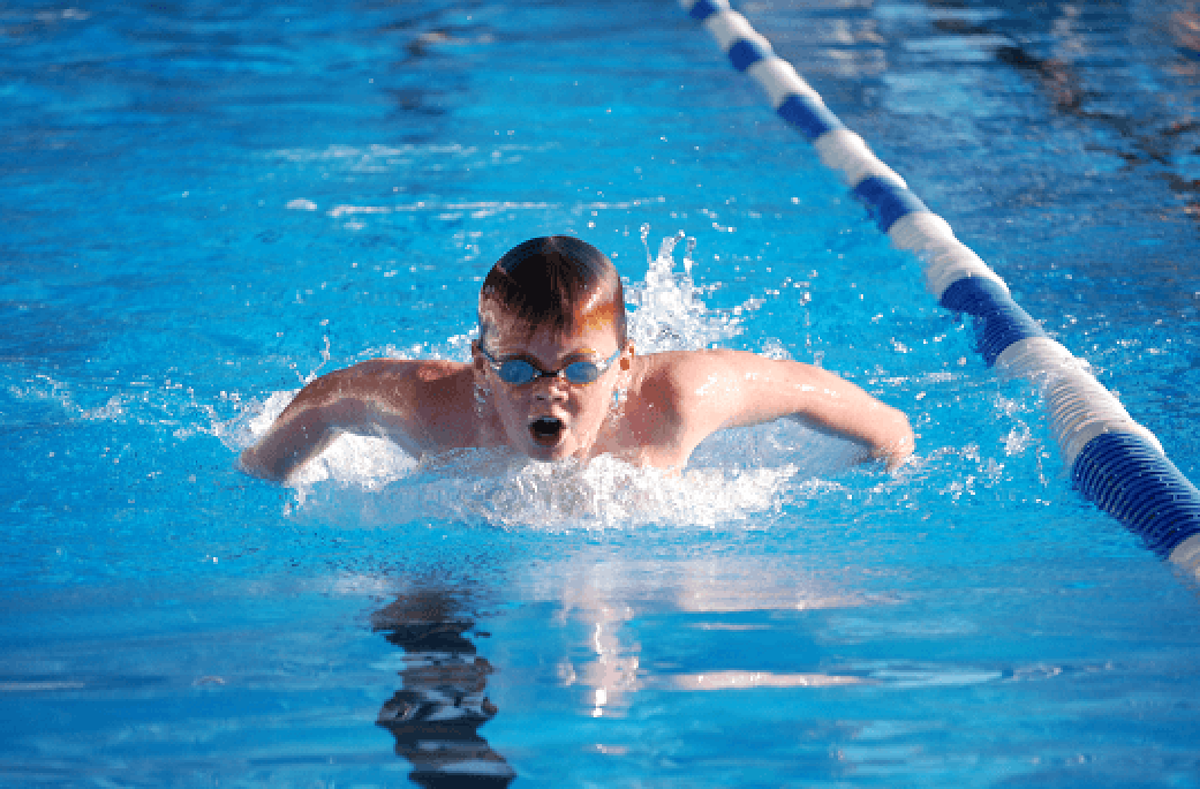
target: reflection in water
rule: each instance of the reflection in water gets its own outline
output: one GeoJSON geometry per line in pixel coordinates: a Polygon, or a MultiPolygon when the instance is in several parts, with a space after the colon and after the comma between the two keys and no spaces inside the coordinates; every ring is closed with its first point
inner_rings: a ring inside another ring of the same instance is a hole
{"type": "Polygon", "coordinates": [[[494,670],[485,658],[477,656],[474,644],[465,635],[475,623],[462,613],[458,600],[451,594],[434,590],[426,590],[404,595],[372,616],[372,627],[405,652],[405,667],[400,673],[404,687],[382,706],[376,724],[390,731],[396,740],[395,752],[414,764],[410,778],[422,787],[505,787],[516,777],[512,769],[476,731],[498,712],[485,695],[487,677],[494,670]]]}
{"type": "Polygon", "coordinates": [[[1172,38],[1183,54],[1192,58],[1200,57],[1200,14],[1197,10],[1196,3],[1189,3],[1186,8],[1180,10],[1170,16],[1169,23],[1169,28],[1172,38]]]}
{"type": "Polygon", "coordinates": [[[821,665],[822,653],[813,643],[798,639],[785,654],[771,658],[734,648],[745,631],[769,628],[799,612],[854,608],[895,602],[890,597],[863,595],[807,574],[792,561],[779,568],[764,560],[687,560],[679,562],[575,555],[559,577],[538,567],[540,593],[559,602],[558,621],[581,624],[584,639],[555,657],[557,678],[562,686],[580,689],[584,713],[593,718],[626,716],[641,691],[704,692],[764,688],[811,688],[871,684],[877,680],[859,673],[829,672],[821,665]],[[645,639],[665,618],[694,633],[705,633],[704,641],[715,646],[691,653],[683,641],[676,644],[667,663],[662,660],[668,637],[645,639]]]}
{"type": "MultiPolygon", "coordinates": [[[[1191,60],[1200,56],[1200,16],[1193,1],[1171,14],[1150,14],[1150,22],[1141,18],[1137,4],[1114,4],[1107,9],[1089,9],[1083,4],[1072,2],[1052,2],[1024,14],[1006,15],[986,24],[950,15],[936,18],[933,27],[957,36],[976,36],[986,40],[1007,39],[1007,43],[993,47],[996,60],[1033,77],[1052,102],[1055,111],[1099,123],[1113,130],[1128,145],[1107,151],[1125,162],[1125,167],[1150,166],[1160,170],[1156,175],[1187,201],[1184,210],[1192,219],[1200,219],[1200,179],[1192,178],[1183,164],[1195,154],[1200,123],[1191,117],[1189,95],[1164,107],[1121,88],[1120,74],[1139,70],[1111,56],[1112,38],[1136,38],[1131,30],[1147,24],[1155,36],[1165,32],[1175,44],[1179,62],[1171,62],[1166,69],[1191,80],[1198,74],[1191,60]],[[1014,18],[1042,26],[1035,36],[1030,30],[1010,30],[1005,20],[1014,18]],[[1048,42],[1057,55],[1040,56],[1032,51],[1033,42],[1048,42]],[[1097,22],[1103,23],[1099,31],[1092,28],[1097,22]],[[1084,19],[1085,9],[1092,15],[1084,19]]],[[[929,8],[951,10],[968,7],[961,0],[925,0],[929,8]]]]}

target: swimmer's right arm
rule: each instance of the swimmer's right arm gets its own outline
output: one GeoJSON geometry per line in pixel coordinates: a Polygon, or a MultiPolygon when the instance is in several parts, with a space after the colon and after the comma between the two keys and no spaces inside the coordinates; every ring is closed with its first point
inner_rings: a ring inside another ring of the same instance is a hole
{"type": "Polygon", "coordinates": [[[344,370],[314,380],[303,388],[258,442],[241,453],[239,466],[248,473],[266,479],[281,482],[331,444],[363,407],[361,400],[346,390],[343,379],[344,370]]]}
{"type": "Polygon", "coordinates": [[[405,421],[404,396],[406,363],[389,360],[375,360],[324,375],[307,384],[292,401],[260,440],[240,454],[240,466],[245,472],[265,479],[282,482],[325,449],[342,433],[386,435],[395,439],[405,421]]]}

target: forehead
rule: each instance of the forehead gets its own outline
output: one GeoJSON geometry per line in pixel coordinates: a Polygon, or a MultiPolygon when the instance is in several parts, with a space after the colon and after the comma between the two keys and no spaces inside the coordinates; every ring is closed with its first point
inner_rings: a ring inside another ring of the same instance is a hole
{"type": "Polygon", "coordinates": [[[482,295],[479,304],[479,319],[490,323],[515,322],[527,324],[535,328],[541,325],[565,326],[569,329],[579,326],[600,327],[613,323],[624,308],[619,301],[601,298],[600,293],[593,293],[585,301],[572,305],[560,303],[548,304],[507,304],[501,300],[482,295]]]}
{"type": "Polygon", "coordinates": [[[516,352],[533,352],[536,356],[548,353],[564,354],[580,351],[600,352],[607,355],[617,348],[619,341],[615,324],[612,320],[581,320],[560,330],[554,327],[541,326],[512,318],[496,320],[492,343],[498,351],[508,354],[516,352]]]}

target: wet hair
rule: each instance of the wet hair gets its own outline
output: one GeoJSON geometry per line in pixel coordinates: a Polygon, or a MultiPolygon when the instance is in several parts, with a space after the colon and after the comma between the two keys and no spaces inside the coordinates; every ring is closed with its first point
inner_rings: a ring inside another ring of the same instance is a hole
{"type": "Polygon", "coordinates": [[[530,334],[546,327],[562,332],[598,323],[612,323],[620,348],[626,344],[626,312],[621,280],[610,259],[592,245],[570,236],[551,236],[531,239],[511,249],[490,270],[481,289],[479,304],[480,342],[486,344],[497,331],[496,320],[502,316],[513,319],[527,327],[530,334]]]}

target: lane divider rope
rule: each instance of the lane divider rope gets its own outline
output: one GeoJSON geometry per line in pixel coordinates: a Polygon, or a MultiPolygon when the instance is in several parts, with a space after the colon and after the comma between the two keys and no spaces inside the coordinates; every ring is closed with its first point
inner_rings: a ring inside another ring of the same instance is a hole
{"type": "Polygon", "coordinates": [[[910,252],[920,261],[926,287],[942,307],[972,316],[979,353],[1002,377],[1028,380],[1040,389],[1047,407],[1050,429],[1062,452],[1074,484],[1089,499],[1142,537],[1149,549],[1195,572],[1200,572],[1200,492],[1166,456],[1156,436],[1133,419],[1115,397],[1087,371],[1087,364],[1045,333],[1040,324],[1013,300],[1007,284],[974,252],[956,238],[948,222],[934,213],[909,189],[904,179],[876,156],[861,136],[848,129],[790,63],[775,54],[770,42],[724,0],[679,0],[680,5],[714,37],[735,69],[750,76],[763,89],[777,114],[812,143],[823,165],[837,172],[896,247],[910,252]]]}

